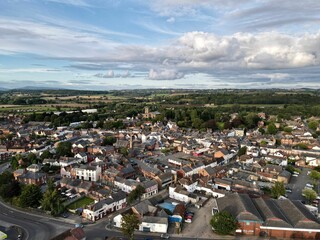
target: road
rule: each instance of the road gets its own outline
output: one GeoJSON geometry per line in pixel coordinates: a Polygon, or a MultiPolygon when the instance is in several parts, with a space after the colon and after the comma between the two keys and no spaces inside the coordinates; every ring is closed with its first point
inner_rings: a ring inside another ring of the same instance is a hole
{"type": "Polygon", "coordinates": [[[44,240],[49,239],[70,228],[74,225],[71,224],[55,220],[47,217],[43,217],[38,215],[30,214],[19,211],[12,208],[9,208],[0,201],[0,220],[13,225],[18,226],[23,229],[23,239],[27,240],[40,239],[44,240]]]}

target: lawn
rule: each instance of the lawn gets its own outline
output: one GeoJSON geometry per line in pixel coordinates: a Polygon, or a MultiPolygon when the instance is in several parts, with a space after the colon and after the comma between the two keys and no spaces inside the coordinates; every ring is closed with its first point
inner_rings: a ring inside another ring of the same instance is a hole
{"type": "Polygon", "coordinates": [[[85,198],[80,199],[75,202],[70,204],[70,205],[67,206],[67,208],[72,209],[82,208],[94,202],[94,200],[88,197],[83,197],[85,198]]]}

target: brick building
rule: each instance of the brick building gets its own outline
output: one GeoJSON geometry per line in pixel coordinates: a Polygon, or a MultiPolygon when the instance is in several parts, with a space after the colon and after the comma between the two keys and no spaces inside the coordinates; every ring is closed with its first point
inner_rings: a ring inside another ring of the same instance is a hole
{"type": "Polygon", "coordinates": [[[246,194],[233,193],[222,198],[216,199],[217,205],[216,211],[226,211],[233,215],[239,222],[239,227],[236,232],[245,235],[264,236],[282,238],[316,239],[320,239],[320,225],[317,219],[300,201],[294,200],[292,201],[288,199],[273,199],[251,198],[246,194]]]}

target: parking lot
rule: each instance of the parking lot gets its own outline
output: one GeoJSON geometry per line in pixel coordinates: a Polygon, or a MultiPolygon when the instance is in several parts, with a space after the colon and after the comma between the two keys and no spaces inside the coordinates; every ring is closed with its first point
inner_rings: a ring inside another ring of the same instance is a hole
{"type": "Polygon", "coordinates": [[[307,174],[310,169],[306,168],[302,168],[301,172],[297,177],[293,177],[292,175],[290,183],[292,189],[292,193],[287,193],[290,200],[299,200],[303,201],[305,200],[303,196],[302,195],[302,191],[305,187],[307,183],[311,183],[312,182],[307,174]]]}
{"type": "Polygon", "coordinates": [[[213,233],[212,228],[211,230],[210,220],[212,216],[212,209],[214,200],[212,197],[204,206],[199,209],[198,209],[194,207],[189,207],[188,210],[194,212],[195,214],[192,220],[192,223],[183,223],[182,234],[180,234],[181,236],[199,238],[222,239],[234,239],[234,237],[230,236],[223,236],[213,233]]]}

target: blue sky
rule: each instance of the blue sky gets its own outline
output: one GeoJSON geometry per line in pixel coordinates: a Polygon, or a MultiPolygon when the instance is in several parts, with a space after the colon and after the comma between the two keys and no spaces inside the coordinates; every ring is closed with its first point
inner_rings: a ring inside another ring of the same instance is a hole
{"type": "Polygon", "coordinates": [[[57,87],[76,89],[91,89],[95,90],[153,88],[266,88],[299,88],[303,87],[320,88],[320,0],[295,1],[291,0],[125,0],[0,0],[0,79],[1,87],[12,88],[27,86],[57,87]]]}

